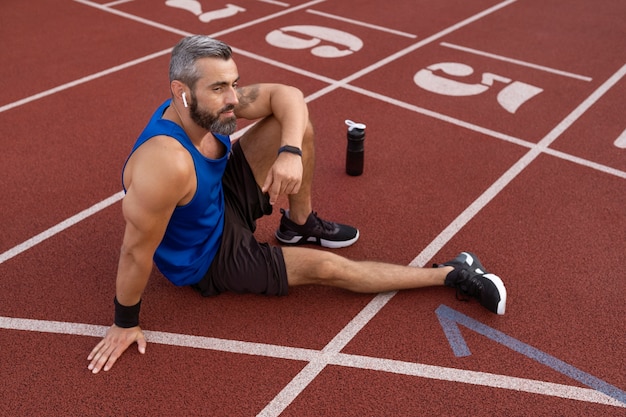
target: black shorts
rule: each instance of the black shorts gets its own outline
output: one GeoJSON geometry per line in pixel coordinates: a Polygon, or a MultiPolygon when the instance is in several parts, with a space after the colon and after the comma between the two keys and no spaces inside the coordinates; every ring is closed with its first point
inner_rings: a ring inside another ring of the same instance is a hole
{"type": "Polygon", "coordinates": [[[268,195],[262,192],[256,181],[238,141],[233,143],[232,150],[222,182],[225,196],[225,218],[224,229],[220,247],[208,271],[199,283],[191,285],[204,296],[216,295],[226,291],[272,295],[286,295],[288,291],[287,273],[281,247],[258,242],[254,235],[257,219],[272,212],[268,195]]]}

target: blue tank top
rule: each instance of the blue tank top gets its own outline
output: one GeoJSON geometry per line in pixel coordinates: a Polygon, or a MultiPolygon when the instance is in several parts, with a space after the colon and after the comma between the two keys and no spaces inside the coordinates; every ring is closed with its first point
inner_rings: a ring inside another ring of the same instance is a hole
{"type": "Polygon", "coordinates": [[[221,180],[227,163],[231,148],[230,137],[221,135],[213,134],[226,147],[227,151],[224,156],[218,159],[210,159],[200,153],[182,128],[174,122],[161,118],[172,100],[168,100],[158,108],[137,140],[129,156],[144,143],[153,137],[163,135],[174,138],[191,154],[196,171],[197,187],[195,194],[188,204],[176,207],[172,215],[163,238],[154,255],[154,262],[163,275],[175,285],[189,285],[199,282],[207,271],[220,245],[224,222],[224,198],[221,180]]]}

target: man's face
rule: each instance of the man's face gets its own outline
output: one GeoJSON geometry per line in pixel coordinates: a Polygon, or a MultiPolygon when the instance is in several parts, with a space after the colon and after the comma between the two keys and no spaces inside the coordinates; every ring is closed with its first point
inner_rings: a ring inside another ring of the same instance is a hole
{"type": "Polygon", "coordinates": [[[236,88],[239,77],[235,63],[232,59],[227,61],[214,58],[206,58],[198,60],[197,64],[203,75],[197,83],[195,89],[191,91],[189,107],[190,116],[195,123],[210,132],[227,135],[233,134],[236,129],[236,116],[233,110],[238,102],[236,88]]]}

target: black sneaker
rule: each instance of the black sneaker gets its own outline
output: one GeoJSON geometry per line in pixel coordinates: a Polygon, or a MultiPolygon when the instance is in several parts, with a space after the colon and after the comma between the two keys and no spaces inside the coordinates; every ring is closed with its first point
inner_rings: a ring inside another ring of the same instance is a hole
{"type": "Polygon", "coordinates": [[[462,252],[454,259],[443,264],[434,264],[433,267],[451,266],[455,269],[447,275],[445,281],[445,285],[451,287],[456,288],[458,299],[460,294],[477,298],[483,306],[494,313],[501,315],[505,314],[506,300],[507,295],[504,284],[499,277],[486,271],[475,254],[468,252],[462,252]]]}
{"type": "Polygon", "coordinates": [[[295,245],[313,243],[329,248],[340,248],[350,246],[359,239],[359,231],[353,227],[324,220],[318,217],[316,212],[312,212],[304,225],[299,225],[293,222],[289,217],[289,211],[281,209],[282,216],[279,227],[275,234],[277,239],[284,244],[295,245]]]}

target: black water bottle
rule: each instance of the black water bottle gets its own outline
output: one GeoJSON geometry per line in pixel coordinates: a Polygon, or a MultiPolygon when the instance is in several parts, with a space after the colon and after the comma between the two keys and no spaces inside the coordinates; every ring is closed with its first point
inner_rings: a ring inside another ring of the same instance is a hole
{"type": "Polygon", "coordinates": [[[347,134],[346,174],[353,176],[357,176],[362,175],[364,163],[364,147],[365,131],[366,125],[360,123],[356,123],[350,120],[346,120],[345,122],[348,127],[347,134]]]}

